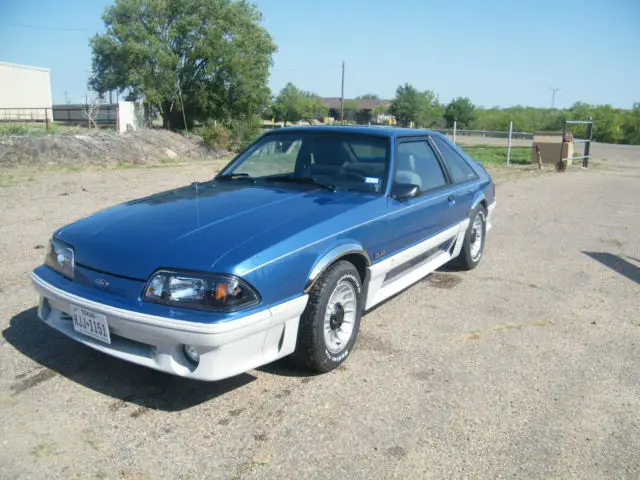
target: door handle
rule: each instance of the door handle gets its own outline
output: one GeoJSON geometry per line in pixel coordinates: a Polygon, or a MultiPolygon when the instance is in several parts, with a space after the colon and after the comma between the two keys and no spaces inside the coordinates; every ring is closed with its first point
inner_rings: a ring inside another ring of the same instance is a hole
{"type": "Polygon", "coordinates": [[[454,203],[455,202],[457,197],[454,195],[450,195],[449,197],[448,195],[448,200],[450,203],[454,203]]]}

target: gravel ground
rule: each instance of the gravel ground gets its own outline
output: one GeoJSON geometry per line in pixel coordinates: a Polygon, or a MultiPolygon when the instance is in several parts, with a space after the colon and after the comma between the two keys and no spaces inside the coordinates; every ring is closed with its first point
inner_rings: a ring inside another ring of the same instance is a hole
{"type": "Polygon", "coordinates": [[[162,478],[533,478],[640,478],[640,229],[640,148],[594,146],[598,167],[585,171],[575,167],[562,174],[496,170],[498,207],[482,265],[472,272],[439,271],[365,316],[356,348],[345,365],[330,374],[312,377],[283,361],[219,383],[195,383],[125,363],[80,346],[37,320],[34,296],[27,273],[41,262],[47,238],[56,227],[111,204],[209,176],[220,164],[207,162],[153,169],[66,171],[4,171],[0,192],[0,291],[3,295],[0,329],[0,478],[102,478],[125,479],[162,478]]]}

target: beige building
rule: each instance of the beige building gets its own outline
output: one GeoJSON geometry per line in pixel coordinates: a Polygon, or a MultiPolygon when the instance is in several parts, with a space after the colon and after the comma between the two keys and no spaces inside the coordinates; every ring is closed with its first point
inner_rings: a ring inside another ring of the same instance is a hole
{"type": "Polygon", "coordinates": [[[52,101],[49,69],[14,64],[0,61],[0,121],[39,121],[52,120],[52,101]]]}

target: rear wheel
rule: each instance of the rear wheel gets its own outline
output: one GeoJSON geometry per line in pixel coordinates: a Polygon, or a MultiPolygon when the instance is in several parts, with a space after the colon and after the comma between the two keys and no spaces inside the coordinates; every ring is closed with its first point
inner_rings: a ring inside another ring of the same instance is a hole
{"type": "Polygon", "coordinates": [[[362,309],[362,283],[357,269],[348,261],[339,261],[327,269],[310,292],[308,304],[300,320],[296,349],[294,356],[297,361],[309,369],[319,372],[331,371],[344,362],[352,349],[358,333],[362,309]]]}
{"type": "Polygon", "coordinates": [[[454,261],[456,266],[462,270],[470,270],[475,268],[480,262],[484,248],[486,233],[486,210],[482,204],[472,210],[469,215],[469,225],[465,234],[463,245],[459,256],[454,261]]]}

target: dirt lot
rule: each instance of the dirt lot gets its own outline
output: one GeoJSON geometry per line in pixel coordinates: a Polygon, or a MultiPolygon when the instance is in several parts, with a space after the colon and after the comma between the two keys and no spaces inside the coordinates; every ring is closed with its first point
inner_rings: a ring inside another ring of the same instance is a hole
{"type": "Polygon", "coordinates": [[[220,163],[203,162],[162,168],[74,171],[3,170],[0,191],[0,293],[0,478],[98,478],[129,479],[164,478],[576,478],[640,478],[640,215],[640,148],[595,146],[598,166],[588,171],[573,168],[565,174],[496,170],[498,209],[482,265],[471,273],[440,271],[365,316],[356,349],[344,367],[324,376],[310,376],[281,362],[220,383],[196,383],[165,375],[99,354],[70,340],[41,323],[36,316],[36,296],[29,283],[28,272],[41,262],[48,236],[57,227],[110,204],[210,176],[220,163]]]}

